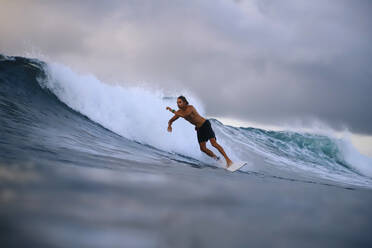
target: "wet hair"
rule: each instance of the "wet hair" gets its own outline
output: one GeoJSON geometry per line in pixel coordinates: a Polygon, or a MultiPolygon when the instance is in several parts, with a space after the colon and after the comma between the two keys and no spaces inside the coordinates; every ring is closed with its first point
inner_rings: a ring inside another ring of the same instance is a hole
{"type": "Polygon", "coordinates": [[[187,104],[189,104],[185,97],[181,95],[181,96],[178,97],[178,99],[180,99],[187,104]]]}

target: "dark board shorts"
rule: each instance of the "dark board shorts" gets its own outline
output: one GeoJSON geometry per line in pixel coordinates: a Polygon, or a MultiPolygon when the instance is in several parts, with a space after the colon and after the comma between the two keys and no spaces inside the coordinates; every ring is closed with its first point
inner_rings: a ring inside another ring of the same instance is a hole
{"type": "Polygon", "coordinates": [[[199,143],[208,141],[208,140],[212,138],[216,138],[215,135],[215,134],[211,126],[211,124],[209,120],[206,120],[199,129],[198,127],[197,130],[197,135],[198,141],[199,143]]]}

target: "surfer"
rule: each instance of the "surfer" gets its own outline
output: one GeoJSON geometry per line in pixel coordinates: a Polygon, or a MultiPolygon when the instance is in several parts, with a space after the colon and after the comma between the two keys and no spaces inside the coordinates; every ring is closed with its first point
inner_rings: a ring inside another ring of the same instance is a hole
{"type": "Polygon", "coordinates": [[[197,131],[197,136],[200,148],[200,150],[207,154],[209,156],[219,161],[219,158],[213,152],[206,147],[208,139],[214,148],[215,147],[224,157],[226,161],[227,167],[233,164],[233,163],[226,154],[223,148],[217,143],[216,139],[215,134],[211,126],[210,121],[206,119],[199,115],[195,108],[191,104],[190,106],[188,102],[184,96],[179,96],[177,99],[177,103],[179,110],[175,110],[170,108],[171,107],[166,107],[166,111],[167,109],[175,115],[169,120],[168,125],[168,131],[172,133],[172,123],[180,117],[182,117],[195,126],[195,130],[197,131]]]}

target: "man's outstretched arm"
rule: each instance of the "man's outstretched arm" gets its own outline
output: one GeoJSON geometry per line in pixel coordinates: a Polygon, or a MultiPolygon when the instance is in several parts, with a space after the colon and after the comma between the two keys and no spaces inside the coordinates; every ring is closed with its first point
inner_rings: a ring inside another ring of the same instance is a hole
{"type": "MultiPolygon", "coordinates": [[[[183,117],[186,115],[182,112],[184,111],[179,110],[177,111],[173,109],[169,108],[171,107],[166,107],[166,110],[168,110],[174,114],[179,117],[183,117]]],[[[193,111],[191,110],[192,111],[187,111],[189,112],[193,111]]]]}
{"type": "Polygon", "coordinates": [[[180,117],[181,116],[175,115],[169,120],[168,125],[168,129],[166,129],[170,132],[172,132],[172,126],[171,128],[172,123],[180,117]]]}

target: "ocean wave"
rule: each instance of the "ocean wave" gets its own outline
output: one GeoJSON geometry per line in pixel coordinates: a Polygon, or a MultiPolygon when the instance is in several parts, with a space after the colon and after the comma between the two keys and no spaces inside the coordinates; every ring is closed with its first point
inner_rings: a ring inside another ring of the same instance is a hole
{"type": "MultiPolygon", "coordinates": [[[[194,128],[184,120],[175,121],[172,134],[166,131],[168,119],[172,116],[165,110],[166,106],[176,107],[175,97],[167,96],[160,90],[155,91],[144,87],[128,87],[107,84],[99,80],[93,75],[77,73],[67,66],[57,63],[19,57],[0,56],[0,101],[1,129],[0,127],[2,161],[32,160],[45,159],[49,161],[61,161],[90,166],[98,160],[113,164],[119,159],[134,161],[145,161],[151,163],[162,163],[167,160],[171,160],[196,166],[211,166],[222,167],[200,152],[194,128]]],[[[273,131],[250,127],[235,127],[224,125],[217,120],[211,120],[218,139],[232,159],[246,161],[252,166],[242,169],[248,171],[256,170],[268,175],[274,175],[292,172],[291,177],[308,177],[331,181],[338,183],[372,187],[372,159],[360,154],[348,140],[325,135],[287,131],[273,131]]],[[[191,95],[189,100],[201,114],[205,115],[201,101],[191,95]]]]}

